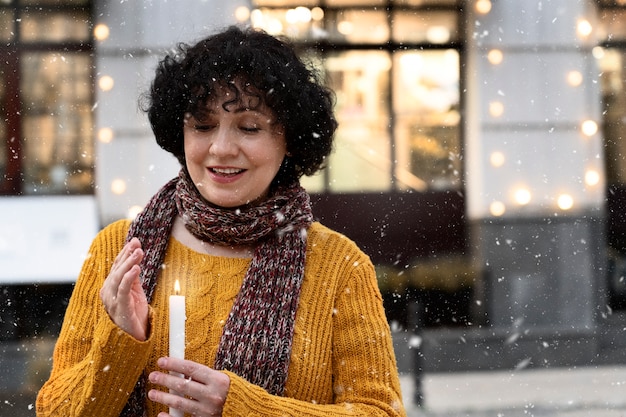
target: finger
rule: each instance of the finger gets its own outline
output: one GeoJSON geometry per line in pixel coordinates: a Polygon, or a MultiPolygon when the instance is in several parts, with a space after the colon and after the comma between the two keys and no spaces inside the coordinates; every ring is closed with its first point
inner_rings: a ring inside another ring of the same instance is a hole
{"type": "MultiPolygon", "coordinates": [[[[153,389],[148,392],[148,397],[150,400],[181,411],[187,415],[204,416],[221,415],[221,411],[222,407],[215,407],[192,398],[188,398],[168,392],[153,389]]],[[[162,413],[158,416],[165,415],[165,414],[162,413]]]]}
{"type": "Polygon", "coordinates": [[[181,374],[201,383],[206,384],[210,382],[209,374],[211,373],[211,369],[206,366],[193,361],[171,357],[162,357],[157,362],[158,366],[165,370],[181,374]]]}
{"type": "Polygon", "coordinates": [[[171,373],[156,371],[152,371],[149,376],[149,380],[154,384],[159,385],[179,393],[182,395],[190,395],[189,392],[190,388],[188,387],[192,384],[199,384],[199,383],[188,378],[181,374],[175,373],[171,373]]]}
{"type": "Polygon", "coordinates": [[[153,389],[148,392],[148,397],[150,400],[181,411],[187,411],[189,407],[189,403],[193,401],[179,395],[159,390],[153,389]]]}
{"type": "Polygon", "coordinates": [[[136,248],[133,252],[128,255],[121,264],[114,269],[112,268],[110,275],[107,279],[113,295],[116,296],[121,292],[127,293],[134,278],[138,273],[139,264],[143,256],[143,252],[141,248],[136,248]],[[120,288],[124,280],[126,284],[125,288],[120,288]]]}
{"type": "Polygon", "coordinates": [[[141,247],[140,241],[136,238],[132,238],[129,242],[126,243],[122,249],[118,254],[114,260],[112,268],[117,266],[122,263],[132,254],[134,250],[141,247]]]}
{"type": "Polygon", "coordinates": [[[151,400],[193,415],[211,415],[216,410],[221,410],[225,399],[217,396],[212,396],[206,386],[195,381],[185,378],[156,371],[150,374],[149,379],[153,384],[162,386],[169,389],[167,391],[155,390],[149,391],[148,396],[151,400]]]}
{"type": "Polygon", "coordinates": [[[161,384],[173,390],[178,391],[188,396],[216,406],[221,406],[225,402],[230,383],[229,377],[225,374],[198,363],[192,361],[168,357],[158,359],[157,364],[165,370],[170,372],[170,374],[157,372],[153,375],[150,375],[151,381],[161,384]],[[184,379],[178,375],[185,375],[184,379]]]}
{"type": "Polygon", "coordinates": [[[133,265],[129,271],[125,273],[122,277],[117,288],[116,294],[116,298],[123,304],[129,300],[132,288],[135,282],[138,282],[141,270],[138,265],[133,265]]]}

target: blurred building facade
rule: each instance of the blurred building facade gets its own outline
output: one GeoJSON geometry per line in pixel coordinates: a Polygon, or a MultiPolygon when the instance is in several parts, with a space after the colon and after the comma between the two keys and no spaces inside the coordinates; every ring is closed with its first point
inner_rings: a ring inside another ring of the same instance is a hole
{"type": "MultiPolygon", "coordinates": [[[[622,330],[626,323],[626,174],[624,57],[626,52],[626,2],[615,0],[553,0],[526,2],[515,0],[182,0],[175,2],[152,0],[4,0],[0,2],[0,194],[0,283],[4,296],[0,335],[7,362],[40,340],[53,339],[75,276],[54,274],[55,265],[24,275],[15,265],[38,262],[30,249],[35,241],[39,252],[58,249],[75,261],[88,249],[82,242],[111,220],[135,214],[156,190],[179,171],[175,160],[156,146],[140,106],[141,94],[147,90],[158,59],[180,42],[191,42],[229,24],[251,25],[291,37],[336,92],[336,111],[340,123],[335,151],[323,173],[302,182],[313,195],[315,216],[358,242],[372,256],[393,330],[410,329],[398,342],[399,357],[411,357],[410,348],[420,347],[426,371],[625,362],[622,330]],[[57,229],[62,214],[84,213],[83,199],[92,200],[92,218],[66,226],[77,233],[57,229]],[[56,209],[45,208],[47,197],[67,203],[56,209]],[[15,200],[30,204],[34,211],[13,208],[15,200]],[[35,218],[48,220],[35,229],[25,227],[35,218]],[[410,335],[416,325],[420,331],[419,343],[410,335]]],[[[1,384],[25,378],[17,371],[0,377],[1,384]]]]}

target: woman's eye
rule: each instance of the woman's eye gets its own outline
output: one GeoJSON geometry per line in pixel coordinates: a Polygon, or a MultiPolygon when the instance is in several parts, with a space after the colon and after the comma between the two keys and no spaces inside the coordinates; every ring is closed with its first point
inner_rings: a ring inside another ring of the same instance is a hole
{"type": "Polygon", "coordinates": [[[251,133],[257,132],[261,129],[259,127],[255,125],[256,126],[242,126],[241,128],[243,131],[251,133]]]}
{"type": "Polygon", "coordinates": [[[195,124],[194,129],[198,131],[205,132],[210,130],[214,127],[211,125],[206,125],[202,124],[204,125],[196,125],[195,124]]]}

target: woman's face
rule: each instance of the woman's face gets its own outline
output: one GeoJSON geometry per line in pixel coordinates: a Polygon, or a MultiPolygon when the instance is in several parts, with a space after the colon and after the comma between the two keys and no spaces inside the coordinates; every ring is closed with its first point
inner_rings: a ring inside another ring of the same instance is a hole
{"type": "Polygon", "coordinates": [[[273,112],[266,105],[249,105],[259,100],[242,94],[242,99],[227,105],[225,110],[223,104],[232,100],[234,93],[225,89],[220,89],[215,100],[210,101],[201,121],[189,114],[185,116],[184,131],[184,149],[187,168],[191,178],[202,196],[212,204],[223,207],[232,208],[252,203],[267,197],[270,185],[277,173],[286,154],[286,142],[282,127],[277,124],[273,112]]]}

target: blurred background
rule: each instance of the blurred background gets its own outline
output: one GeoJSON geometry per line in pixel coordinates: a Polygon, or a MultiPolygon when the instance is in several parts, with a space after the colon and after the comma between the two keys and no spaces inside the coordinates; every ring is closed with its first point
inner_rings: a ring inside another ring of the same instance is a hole
{"type": "Polygon", "coordinates": [[[336,111],[339,122],[334,153],[323,172],[302,182],[312,194],[316,219],[354,239],[374,260],[402,374],[626,364],[626,141],[626,73],[626,0],[257,0],[0,0],[0,392],[5,410],[23,402],[19,415],[34,415],[34,395],[49,373],[52,350],[72,288],[90,242],[100,228],[117,218],[134,216],[161,185],[178,173],[177,161],[156,146],[138,102],[150,83],[158,60],[180,42],[192,42],[230,24],[250,25],[292,38],[304,59],[316,68],[336,93],[336,111]]]}

